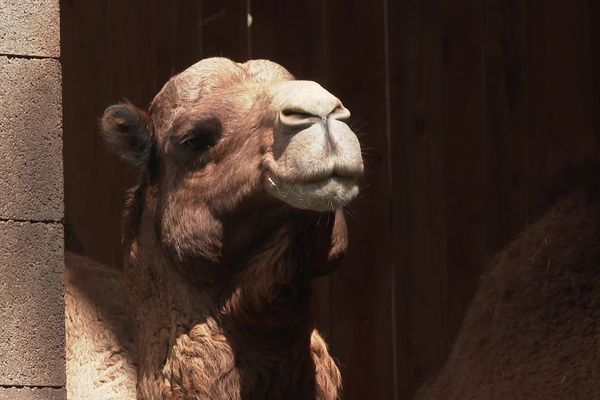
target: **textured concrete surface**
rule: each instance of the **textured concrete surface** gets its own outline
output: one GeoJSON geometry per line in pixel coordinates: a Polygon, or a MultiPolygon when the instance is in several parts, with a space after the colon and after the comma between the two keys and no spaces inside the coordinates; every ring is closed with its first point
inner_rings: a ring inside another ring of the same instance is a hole
{"type": "Polygon", "coordinates": [[[0,53],[7,54],[50,57],[58,57],[60,53],[60,25],[59,0],[0,0],[0,53]]]}
{"type": "Polygon", "coordinates": [[[62,400],[66,399],[66,394],[64,389],[54,388],[28,388],[0,388],[0,400],[62,400]]]}
{"type": "Polygon", "coordinates": [[[0,386],[65,386],[63,277],[64,265],[63,230],[61,223],[0,222],[0,386]]]}
{"type": "MultiPolygon", "coordinates": [[[[0,219],[43,220],[60,221],[63,216],[62,128],[61,91],[61,72],[59,63],[52,59],[25,59],[0,57],[0,219]]],[[[0,0],[1,5],[7,0],[0,0]]]]}

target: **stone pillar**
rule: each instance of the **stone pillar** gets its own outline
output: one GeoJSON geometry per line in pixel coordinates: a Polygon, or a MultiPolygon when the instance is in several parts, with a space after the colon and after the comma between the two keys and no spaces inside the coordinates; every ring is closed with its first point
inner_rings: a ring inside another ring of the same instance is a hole
{"type": "Polygon", "coordinates": [[[62,125],[59,5],[59,0],[0,0],[0,400],[65,400],[65,380],[63,278],[64,259],[63,236],[63,214],[62,125]]]}

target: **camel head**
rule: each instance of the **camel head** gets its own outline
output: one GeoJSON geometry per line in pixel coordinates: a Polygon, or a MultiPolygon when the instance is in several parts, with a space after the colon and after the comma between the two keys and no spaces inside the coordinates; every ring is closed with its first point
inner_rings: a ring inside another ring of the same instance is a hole
{"type": "Polygon", "coordinates": [[[141,171],[142,181],[137,207],[150,219],[160,241],[170,255],[183,264],[222,264],[235,259],[279,228],[283,221],[291,226],[312,226],[315,237],[327,237],[327,257],[331,262],[346,250],[346,230],[342,209],[358,195],[363,166],[359,141],[346,122],[351,114],[335,96],[315,82],[297,80],[283,67],[267,60],[254,60],[241,64],[222,58],[210,58],[199,62],[169,80],[153,100],[147,113],[128,103],[114,105],[106,109],[101,121],[103,136],[118,154],[141,171]]]}

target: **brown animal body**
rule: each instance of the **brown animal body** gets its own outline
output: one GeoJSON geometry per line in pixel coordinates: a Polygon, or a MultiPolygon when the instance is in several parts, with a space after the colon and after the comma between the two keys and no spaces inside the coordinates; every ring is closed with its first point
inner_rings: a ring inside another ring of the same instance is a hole
{"type": "MultiPolygon", "coordinates": [[[[584,183],[561,198],[536,222],[516,238],[493,259],[487,273],[482,277],[479,289],[469,309],[447,363],[437,376],[419,392],[416,398],[422,400],[491,400],[499,399],[580,400],[600,399],[600,201],[597,190],[598,182],[584,183]]],[[[588,181],[597,180],[598,174],[585,167],[584,173],[588,181]]]]}
{"type": "MultiPolygon", "coordinates": [[[[101,123],[104,137],[120,156],[140,168],[140,184],[129,192],[125,243],[129,251],[123,274],[127,293],[125,305],[113,313],[131,315],[131,329],[118,329],[120,334],[98,348],[113,348],[96,363],[118,370],[88,391],[98,393],[92,398],[185,399],[337,399],[341,389],[340,373],[309,316],[310,280],[333,269],[346,249],[347,238],[343,207],[356,196],[363,167],[358,139],[343,121],[350,116],[339,100],[313,81],[297,81],[281,66],[261,59],[238,64],[224,58],[205,59],[170,80],[155,98],[147,114],[126,103],[107,108],[101,123]],[[128,382],[115,389],[107,389],[119,374],[128,382]],[[113,352],[128,360],[115,367],[113,352]],[[135,385],[136,398],[128,389],[135,385]]],[[[80,354],[86,339],[72,333],[66,357],[72,366],[86,365],[80,354]]],[[[75,392],[90,376],[77,373],[85,368],[70,369],[69,395],[75,399],[85,398],[75,392]]],[[[79,300],[76,293],[67,298],[67,317],[76,321],[67,330],[80,331],[79,325],[96,323],[72,317],[79,300]]]]}

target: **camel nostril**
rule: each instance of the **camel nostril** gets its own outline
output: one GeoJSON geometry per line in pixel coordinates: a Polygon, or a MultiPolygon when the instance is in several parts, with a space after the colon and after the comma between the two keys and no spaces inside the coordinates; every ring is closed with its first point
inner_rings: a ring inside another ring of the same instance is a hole
{"type": "Polygon", "coordinates": [[[287,117],[293,118],[302,119],[313,117],[315,116],[312,114],[298,110],[292,109],[284,109],[283,111],[282,109],[282,114],[287,117]]]}
{"type": "Polygon", "coordinates": [[[314,123],[318,117],[310,113],[296,109],[291,109],[283,109],[280,113],[279,119],[282,124],[288,126],[293,127],[297,127],[308,126],[314,123]]]}
{"type": "Polygon", "coordinates": [[[295,108],[285,108],[280,113],[280,120],[284,125],[293,126],[300,126],[309,125],[319,120],[321,120],[326,123],[330,118],[342,121],[349,119],[351,115],[349,110],[344,107],[340,102],[328,113],[319,114],[315,113],[312,113],[295,108]]]}

